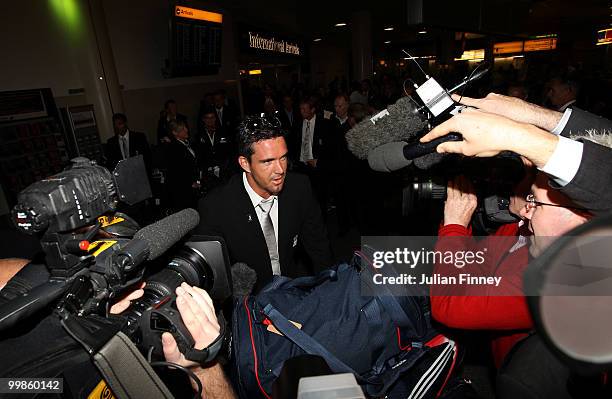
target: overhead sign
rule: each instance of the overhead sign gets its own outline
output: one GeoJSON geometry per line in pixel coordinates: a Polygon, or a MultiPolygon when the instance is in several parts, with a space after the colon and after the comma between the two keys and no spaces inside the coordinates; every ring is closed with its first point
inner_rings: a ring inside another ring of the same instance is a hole
{"type": "Polygon", "coordinates": [[[250,31],[248,33],[248,47],[252,49],[263,50],[275,53],[294,55],[300,56],[303,52],[303,50],[297,42],[278,38],[270,34],[266,34],[250,31]]]}
{"type": "Polygon", "coordinates": [[[506,42],[494,44],[493,54],[496,55],[516,53],[539,51],[547,51],[556,49],[557,43],[557,37],[547,37],[545,38],[539,38],[522,41],[506,42]]]}
{"type": "Polygon", "coordinates": [[[216,23],[222,23],[223,16],[222,14],[206,11],[192,8],[180,6],[175,6],[175,16],[180,17],[191,19],[216,23]]]}
{"type": "Polygon", "coordinates": [[[599,45],[607,45],[612,44],[612,28],[608,29],[600,30],[598,32],[598,39],[596,44],[599,45]]]}

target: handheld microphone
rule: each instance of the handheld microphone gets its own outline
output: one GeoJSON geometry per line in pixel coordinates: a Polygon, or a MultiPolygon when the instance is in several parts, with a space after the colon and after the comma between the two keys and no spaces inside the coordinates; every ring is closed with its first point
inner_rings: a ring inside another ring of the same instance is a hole
{"type": "Polygon", "coordinates": [[[427,125],[427,120],[418,112],[410,97],[402,97],[396,103],[391,105],[386,109],[370,118],[363,121],[358,124],[346,133],[345,137],[350,151],[358,158],[363,160],[368,158],[368,154],[374,149],[386,143],[397,141],[409,141],[415,138],[427,125]]]}
{"type": "Polygon", "coordinates": [[[257,277],[256,272],[245,263],[239,262],[231,265],[232,285],[233,297],[237,298],[246,296],[250,295],[256,283],[257,277]]]}
{"type": "Polygon", "coordinates": [[[452,133],[426,143],[417,142],[410,144],[403,142],[393,142],[382,145],[372,150],[368,156],[368,163],[373,170],[381,172],[390,172],[398,170],[410,165],[416,159],[434,153],[438,145],[444,142],[453,141],[461,141],[462,137],[458,134],[452,133]]]}

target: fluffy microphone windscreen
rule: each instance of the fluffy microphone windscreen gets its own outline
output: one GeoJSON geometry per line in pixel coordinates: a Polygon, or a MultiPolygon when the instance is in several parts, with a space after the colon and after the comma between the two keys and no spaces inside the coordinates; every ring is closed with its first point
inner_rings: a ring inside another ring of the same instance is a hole
{"type": "Polygon", "coordinates": [[[149,260],[155,259],[169,249],[199,224],[199,216],[198,211],[188,208],[164,218],[139,230],[134,236],[135,239],[139,239],[146,242],[150,250],[149,260]]]}
{"type": "Polygon", "coordinates": [[[246,263],[238,262],[231,266],[232,285],[233,297],[242,297],[250,295],[256,283],[257,277],[256,271],[249,267],[246,263]]]}
{"type": "Polygon", "coordinates": [[[375,148],[387,143],[397,141],[409,141],[413,138],[425,127],[427,122],[424,117],[417,112],[415,106],[409,97],[402,97],[394,104],[387,107],[388,115],[379,118],[372,122],[373,117],[366,119],[358,124],[345,134],[349,150],[360,159],[367,159],[369,152],[375,148]]]}

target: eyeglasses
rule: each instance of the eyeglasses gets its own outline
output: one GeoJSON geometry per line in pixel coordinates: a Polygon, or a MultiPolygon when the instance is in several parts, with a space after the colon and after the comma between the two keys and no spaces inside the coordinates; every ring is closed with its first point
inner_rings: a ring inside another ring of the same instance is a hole
{"type": "Polygon", "coordinates": [[[535,196],[532,194],[528,194],[526,198],[527,203],[526,204],[526,208],[529,210],[534,209],[538,206],[549,206],[558,207],[583,211],[588,211],[587,209],[583,208],[567,206],[555,204],[540,202],[535,200],[535,196]]]}

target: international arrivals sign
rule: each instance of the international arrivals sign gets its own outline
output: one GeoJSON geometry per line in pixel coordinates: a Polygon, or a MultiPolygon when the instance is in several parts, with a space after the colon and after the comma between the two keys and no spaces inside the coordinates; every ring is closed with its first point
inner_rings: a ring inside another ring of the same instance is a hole
{"type": "Polygon", "coordinates": [[[263,50],[280,54],[294,55],[298,56],[302,55],[303,51],[300,45],[296,42],[278,38],[270,34],[263,34],[258,32],[248,31],[248,45],[250,49],[263,50]]]}

